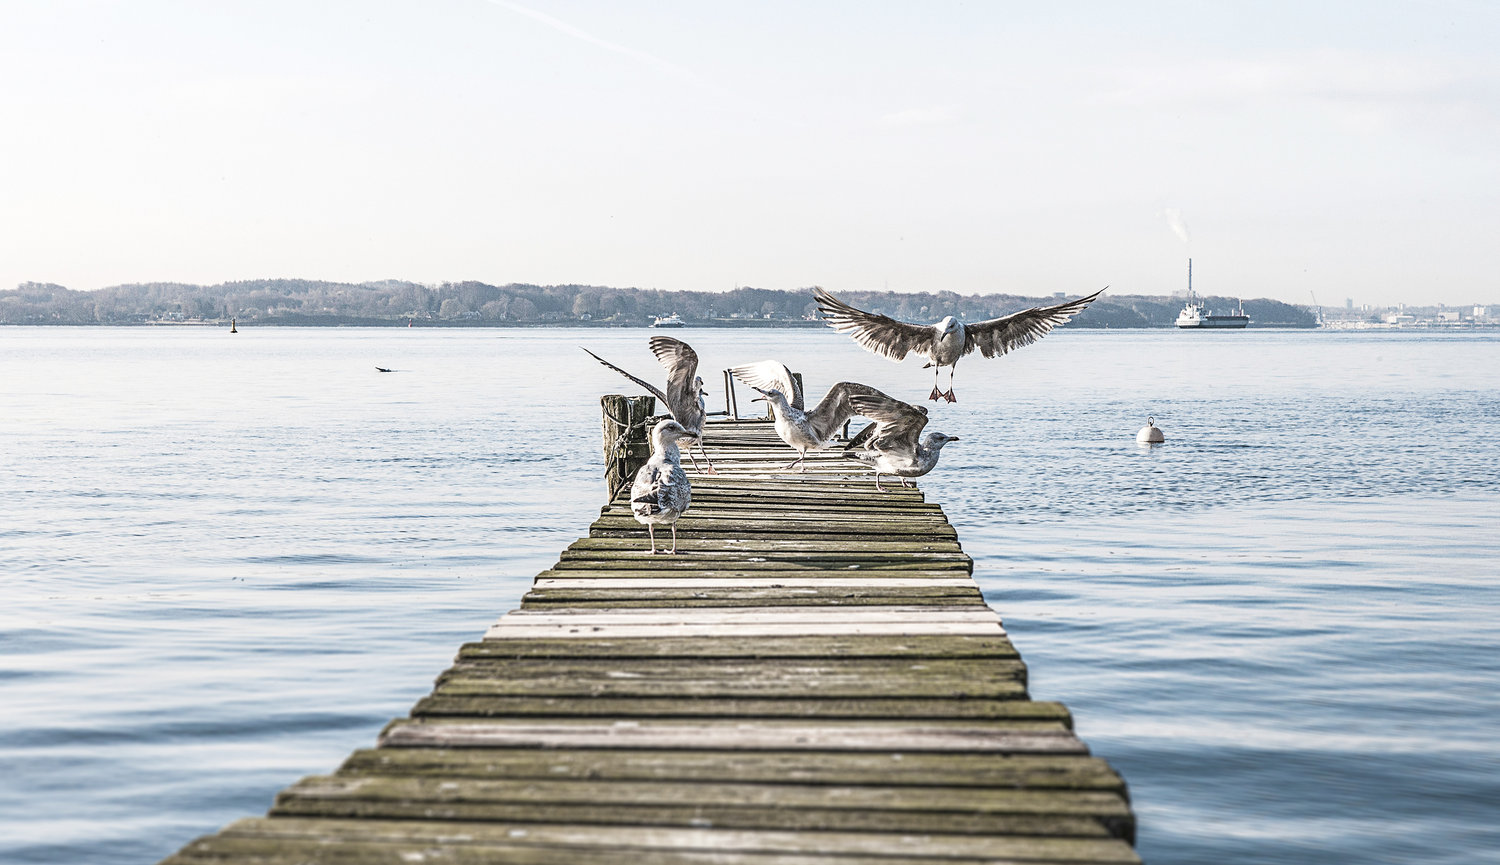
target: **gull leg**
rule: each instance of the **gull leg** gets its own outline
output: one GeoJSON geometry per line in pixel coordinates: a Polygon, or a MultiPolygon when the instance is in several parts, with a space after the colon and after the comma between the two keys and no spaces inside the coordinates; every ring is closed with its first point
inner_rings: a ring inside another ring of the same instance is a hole
{"type": "Polygon", "coordinates": [[[935,375],[933,388],[928,398],[929,400],[936,401],[940,399],[944,396],[938,389],[938,382],[941,368],[935,367],[935,375]]]}
{"type": "MultiPolygon", "coordinates": [[[[700,439],[698,446],[698,449],[702,452],[708,467],[706,474],[718,474],[717,470],[713,466],[711,460],[707,454],[700,439]]],[[[692,452],[690,448],[689,452],[690,456],[692,452]]],[[[696,460],[694,463],[696,470],[696,460]]]]}
{"type": "MultiPolygon", "coordinates": [[[[805,457],[805,451],[799,453],[799,458],[783,467],[786,471],[795,467],[802,462],[805,457]]],[[[805,472],[805,467],[801,470],[805,472]]]]}
{"type": "MultiPolygon", "coordinates": [[[[694,468],[695,472],[701,472],[701,469],[697,462],[696,458],[693,454],[691,448],[689,448],[688,453],[690,459],[694,468]]],[[[706,453],[705,456],[706,459],[706,453]]]]}
{"type": "Polygon", "coordinates": [[[676,546],[677,542],[677,539],[675,522],[671,523],[672,535],[672,547],[668,554],[677,554],[676,546]]]}
{"type": "Polygon", "coordinates": [[[908,481],[906,477],[901,477],[902,486],[905,488],[908,488],[912,485],[908,481]]]}
{"type": "Polygon", "coordinates": [[[875,474],[875,484],[877,491],[884,493],[889,491],[880,485],[880,473],[878,470],[875,474]]]}
{"type": "Polygon", "coordinates": [[[956,397],[953,390],[953,375],[957,368],[950,368],[950,383],[948,391],[943,396],[950,404],[956,402],[956,397]]]}
{"type": "Polygon", "coordinates": [[[657,551],[654,539],[654,524],[648,523],[647,525],[651,543],[651,554],[653,555],[657,554],[657,551]]]}

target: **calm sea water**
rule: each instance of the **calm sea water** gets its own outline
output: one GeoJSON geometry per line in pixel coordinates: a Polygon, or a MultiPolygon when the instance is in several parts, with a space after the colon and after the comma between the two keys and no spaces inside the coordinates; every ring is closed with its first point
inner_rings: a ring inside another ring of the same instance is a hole
{"type": "MultiPolygon", "coordinates": [[[[461,642],[476,638],[594,517],[601,502],[597,396],[626,384],[575,348],[580,343],[640,373],[655,370],[643,331],[350,329],[1,329],[0,345],[0,863],[145,863],[238,817],[264,813],[274,793],[303,775],[328,771],[426,692],[461,642]]],[[[935,407],[932,427],[963,436],[924,485],[957,526],[980,582],[1031,666],[1034,697],[1067,701],[1086,740],[1127,776],[1141,823],[1139,849],[1149,863],[1468,863],[1498,860],[1500,788],[1500,479],[1500,339],[1495,334],[1062,332],[1000,361],[965,360],[957,376],[958,405],[935,407]],[[1149,413],[1166,432],[1166,445],[1142,449],[1133,438],[1149,413]]],[[[916,400],[931,387],[926,371],[873,357],[827,331],[683,331],[710,370],[774,355],[805,371],[812,392],[849,377],[916,400]]]]}

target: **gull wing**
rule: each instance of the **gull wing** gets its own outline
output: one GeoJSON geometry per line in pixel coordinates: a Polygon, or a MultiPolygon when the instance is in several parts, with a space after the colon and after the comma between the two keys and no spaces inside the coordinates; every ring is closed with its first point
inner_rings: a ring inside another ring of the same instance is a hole
{"type": "Polygon", "coordinates": [[[881,394],[877,396],[855,395],[850,398],[851,404],[857,413],[873,421],[876,425],[876,429],[866,446],[869,450],[894,451],[914,451],[922,430],[928,421],[926,408],[914,406],[881,394]]]}
{"type": "Polygon", "coordinates": [[[655,386],[631,374],[607,361],[585,348],[583,350],[596,360],[605,366],[617,372],[626,378],[643,388],[657,399],[661,405],[671,411],[671,402],[665,393],[655,386]]]}
{"type": "Polygon", "coordinates": [[[842,302],[821,288],[814,288],[814,295],[825,321],[838,332],[850,334],[857,344],[869,351],[896,361],[903,360],[910,351],[931,357],[937,330],[931,325],[922,325],[898,321],[887,316],[863,311],[842,302]]]}
{"type": "Polygon", "coordinates": [[[825,442],[832,437],[849,418],[857,413],[850,400],[856,396],[876,397],[889,400],[891,398],[871,386],[858,383],[845,381],[834,384],[818,405],[807,413],[807,420],[815,435],[825,442]]]}
{"type": "Polygon", "coordinates": [[[674,417],[691,429],[701,429],[701,417],[697,425],[689,422],[693,416],[699,413],[699,389],[696,385],[698,357],[695,351],[684,341],[665,336],[653,336],[649,342],[649,347],[667,373],[667,402],[674,417]]]}
{"type": "Polygon", "coordinates": [[[763,390],[778,389],[792,406],[800,410],[804,409],[804,395],[790,369],[782,363],[774,360],[766,360],[730,368],[730,372],[735,378],[752,387],[763,390]]]}
{"type": "Polygon", "coordinates": [[[1006,354],[1010,350],[1030,345],[1049,333],[1054,327],[1066,322],[1100,296],[1105,288],[1089,296],[1046,307],[1036,307],[995,319],[964,325],[965,341],[962,354],[968,355],[978,348],[984,357],[990,358],[1006,354]]]}

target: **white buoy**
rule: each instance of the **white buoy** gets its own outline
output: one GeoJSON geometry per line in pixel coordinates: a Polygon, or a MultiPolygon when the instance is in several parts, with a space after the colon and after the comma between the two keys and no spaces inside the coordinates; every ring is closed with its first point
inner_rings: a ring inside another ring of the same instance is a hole
{"type": "Polygon", "coordinates": [[[1141,444],[1164,443],[1164,436],[1161,430],[1154,425],[1154,417],[1148,417],[1147,424],[1138,431],[1136,438],[1137,442],[1141,444]]]}

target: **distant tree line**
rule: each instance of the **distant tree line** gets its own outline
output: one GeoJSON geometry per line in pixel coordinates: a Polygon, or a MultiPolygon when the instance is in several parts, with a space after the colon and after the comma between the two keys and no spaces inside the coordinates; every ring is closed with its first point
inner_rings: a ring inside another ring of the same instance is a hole
{"type": "MultiPolygon", "coordinates": [[[[229,321],[289,325],[380,325],[407,324],[466,326],[540,325],[641,326],[656,317],[675,313],[691,324],[785,325],[817,321],[811,290],[790,291],[741,287],[728,292],[680,291],[576,285],[491,285],[474,281],[429,285],[393,280],[355,284],[290,279],[269,279],[231,282],[208,286],[174,283],[131,284],[78,292],[59,285],[29,282],[0,293],[0,324],[113,325],[229,321]]],[[[840,290],[839,297],[859,307],[910,321],[935,321],[949,314],[969,322],[986,319],[1063,299],[1004,294],[964,295],[946,291],[906,293],[840,290]]],[[[1071,326],[1099,328],[1171,327],[1184,302],[1179,298],[1107,294],[1074,319],[1071,326]]],[[[1266,298],[1243,302],[1254,327],[1315,327],[1316,315],[1307,309],[1266,298]]],[[[1226,311],[1235,303],[1228,298],[1209,297],[1209,308],[1226,311]]]]}

